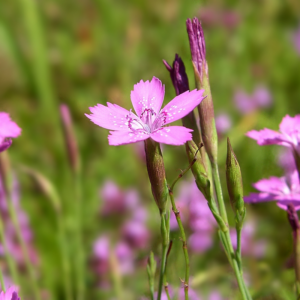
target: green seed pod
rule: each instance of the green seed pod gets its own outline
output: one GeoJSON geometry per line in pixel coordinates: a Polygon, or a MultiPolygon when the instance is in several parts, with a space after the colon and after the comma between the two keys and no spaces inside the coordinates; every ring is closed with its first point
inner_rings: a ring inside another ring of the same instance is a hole
{"type": "Polygon", "coordinates": [[[145,140],[145,144],[146,162],[148,174],[150,180],[152,193],[160,212],[165,212],[168,195],[169,192],[165,175],[165,171],[163,158],[160,147],[160,144],[156,142],[149,138],[149,139],[145,140]]]}
{"type": "Polygon", "coordinates": [[[245,212],[243,196],[243,188],[241,171],[236,157],[232,149],[229,138],[227,138],[227,152],[226,169],[226,173],[227,187],[230,198],[231,204],[236,214],[237,212],[240,216],[244,215],[245,212]]]}
{"type": "Polygon", "coordinates": [[[212,187],[209,174],[207,171],[200,153],[197,146],[193,140],[186,142],[186,150],[189,161],[191,163],[195,160],[191,168],[198,188],[203,194],[208,201],[210,201],[212,194],[212,187]]]}

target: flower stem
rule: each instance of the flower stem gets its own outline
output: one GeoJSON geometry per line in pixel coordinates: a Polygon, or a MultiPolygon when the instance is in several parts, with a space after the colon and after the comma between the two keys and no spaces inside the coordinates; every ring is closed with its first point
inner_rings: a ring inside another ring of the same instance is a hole
{"type": "Polygon", "coordinates": [[[186,237],[183,225],[180,217],[180,213],[177,208],[175,202],[173,194],[173,192],[170,188],[169,193],[171,201],[172,209],[175,215],[177,221],[181,236],[185,261],[185,277],[184,284],[185,300],[188,300],[189,278],[189,273],[190,269],[189,258],[188,252],[187,245],[186,237]]]}
{"type": "Polygon", "coordinates": [[[161,295],[164,283],[164,277],[166,265],[168,249],[169,247],[169,234],[166,217],[166,212],[161,212],[161,225],[162,245],[162,253],[161,264],[159,282],[158,289],[157,300],[161,300],[161,295]]]}
{"type": "Polygon", "coordinates": [[[10,217],[12,221],[18,239],[20,244],[21,248],[25,261],[26,267],[29,273],[31,286],[34,296],[36,300],[41,300],[40,294],[38,289],[36,276],[30,260],[28,249],[21,233],[21,230],[20,225],[17,218],[16,212],[13,205],[12,200],[10,195],[8,195],[7,199],[10,217]]]}
{"type": "Polygon", "coordinates": [[[84,277],[84,253],[82,247],[82,230],[81,211],[82,207],[81,202],[81,184],[79,171],[74,174],[75,194],[75,201],[74,206],[74,217],[76,221],[75,236],[76,250],[74,253],[77,255],[75,260],[76,276],[77,299],[78,300],[83,300],[85,292],[84,277]]]}
{"type": "Polygon", "coordinates": [[[244,300],[251,300],[251,297],[244,282],[242,274],[242,269],[241,271],[242,266],[238,264],[239,260],[235,252],[234,251],[231,240],[228,225],[228,221],[221,185],[217,163],[212,163],[212,174],[214,183],[219,207],[220,215],[224,222],[227,228],[225,232],[223,227],[219,229],[223,231],[223,234],[224,241],[221,238],[221,241],[226,243],[226,248],[224,244],[225,251],[230,252],[227,255],[235,274],[238,284],[241,293],[244,300]]]}

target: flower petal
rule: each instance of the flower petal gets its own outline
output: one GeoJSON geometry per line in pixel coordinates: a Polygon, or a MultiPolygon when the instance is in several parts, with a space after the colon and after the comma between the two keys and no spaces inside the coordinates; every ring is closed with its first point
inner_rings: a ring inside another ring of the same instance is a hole
{"type": "Polygon", "coordinates": [[[295,117],[291,117],[288,115],[286,115],[282,120],[279,126],[281,132],[285,134],[290,136],[296,134],[294,133],[298,132],[299,138],[299,142],[300,140],[300,115],[296,115],[295,117]]]}
{"type": "Polygon", "coordinates": [[[148,133],[144,132],[134,132],[136,133],[129,131],[130,132],[120,131],[110,131],[110,135],[108,136],[109,144],[110,145],[115,145],[113,146],[122,145],[133,143],[145,140],[151,136],[148,133]]]}
{"type": "Polygon", "coordinates": [[[16,123],[11,120],[9,114],[4,112],[0,112],[0,138],[15,138],[21,134],[21,129],[16,123]]]}
{"type": "Polygon", "coordinates": [[[192,135],[190,132],[194,131],[193,130],[186,128],[182,126],[171,126],[169,127],[165,127],[158,130],[153,133],[151,133],[150,137],[157,142],[160,143],[168,144],[173,145],[182,145],[186,142],[192,139],[192,135]]]}
{"type": "Polygon", "coordinates": [[[289,194],[290,192],[290,190],[284,178],[273,177],[269,177],[271,178],[265,179],[259,180],[259,181],[253,184],[253,185],[257,190],[275,195],[285,194],[289,194]]]}
{"type": "Polygon", "coordinates": [[[187,91],[177,96],[171,101],[162,109],[161,113],[167,113],[166,121],[165,124],[171,123],[182,118],[192,111],[197,105],[199,105],[204,98],[202,95],[204,91],[205,90],[195,90],[191,91],[187,91]]]}
{"type": "Polygon", "coordinates": [[[130,131],[130,130],[127,125],[127,115],[130,113],[127,110],[117,105],[111,104],[112,103],[107,103],[108,107],[104,106],[105,105],[97,104],[96,106],[92,107],[89,108],[92,114],[91,115],[85,114],[91,121],[97,125],[107,129],[112,130],[130,131]]]}
{"type": "Polygon", "coordinates": [[[291,143],[289,139],[288,139],[283,135],[273,130],[271,130],[266,128],[264,129],[259,131],[253,130],[246,133],[246,137],[247,136],[257,141],[258,145],[270,145],[274,144],[286,146],[290,147],[291,143]]]}
{"type": "Polygon", "coordinates": [[[151,81],[145,81],[147,82],[141,81],[135,85],[133,91],[131,91],[131,100],[136,113],[140,117],[142,113],[146,108],[151,109],[158,115],[164,99],[165,90],[164,86],[161,81],[157,78],[153,77],[151,81]]]}

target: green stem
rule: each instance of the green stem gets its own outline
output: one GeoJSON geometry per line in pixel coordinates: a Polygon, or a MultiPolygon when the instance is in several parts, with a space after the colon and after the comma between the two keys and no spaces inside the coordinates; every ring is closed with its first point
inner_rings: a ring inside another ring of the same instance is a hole
{"type": "Polygon", "coordinates": [[[17,218],[16,212],[14,208],[10,194],[9,192],[8,195],[7,199],[10,217],[12,221],[18,239],[21,246],[21,248],[25,261],[26,267],[29,273],[31,286],[35,299],[40,300],[41,300],[40,294],[38,288],[35,273],[31,263],[30,260],[28,249],[21,233],[20,225],[17,218]]]}
{"type": "MultiPolygon", "coordinates": [[[[8,253],[5,241],[5,239],[3,230],[3,226],[2,219],[0,216],[0,240],[2,245],[4,245],[5,251],[5,255],[8,256],[8,253]],[[5,242],[5,246],[4,244],[5,242]]],[[[4,293],[6,291],[4,282],[3,277],[2,271],[0,271],[0,276],[1,288],[4,293]]]]}
{"type": "Polygon", "coordinates": [[[241,252],[241,228],[238,228],[238,226],[236,227],[237,237],[237,245],[236,254],[237,260],[241,274],[243,273],[242,269],[241,252]]]}
{"type": "MultiPolygon", "coordinates": [[[[168,284],[166,275],[166,271],[165,269],[164,278],[164,286],[165,292],[167,296],[168,300],[171,300],[169,292],[168,284]]],[[[169,254],[171,250],[173,242],[171,241],[173,240],[171,240],[168,247],[167,255],[166,260],[166,264],[165,268],[167,268],[169,254]]],[[[169,231],[169,228],[168,229],[169,231]]]]}
{"type": "Polygon", "coordinates": [[[188,300],[189,279],[189,274],[190,268],[188,251],[187,246],[186,236],[185,233],[180,216],[180,213],[177,208],[175,202],[173,194],[173,192],[170,188],[169,193],[171,201],[172,209],[175,215],[180,232],[183,246],[182,245],[183,249],[185,261],[185,275],[184,286],[185,296],[185,300],[188,300]]]}
{"type": "Polygon", "coordinates": [[[227,215],[223,198],[222,188],[221,186],[219,174],[218,166],[216,163],[212,163],[212,174],[216,192],[218,204],[220,212],[220,214],[223,220],[227,225],[228,223],[227,215]]]}
{"type": "Polygon", "coordinates": [[[212,172],[217,198],[218,203],[221,216],[227,227],[226,231],[223,230],[223,236],[225,240],[227,248],[228,254],[231,258],[231,264],[235,274],[238,284],[241,293],[244,300],[250,300],[251,298],[250,294],[246,286],[242,275],[241,266],[239,266],[238,260],[233,248],[229,232],[227,215],[225,207],[221,185],[218,168],[218,166],[216,163],[212,163],[212,172]]]}
{"type": "Polygon", "coordinates": [[[75,263],[76,273],[77,300],[83,300],[85,292],[84,277],[84,254],[82,246],[82,224],[81,211],[82,207],[81,202],[81,184],[80,175],[78,171],[74,176],[75,192],[75,196],[76,200],[74,204],[74,216],[76,221],[75,236],[76,249],[74,252],[76,255],[75,263]]]}
{"type": "Polygon", "coordinates": [[[72,300],[72,290],[70,278],[71,278],[70,270],[71,272],[69,258],[68,256],[66,244],[66,236],[64,228],[63,218],[61,214],[61,212],[57,212],[57,223],[59,234],[59,243],[61,254],[62,264],[62,268],[64,276],[63,276],[65,296],[67,300],[72,300]]]}
{"type": "Polygon", "coordinates": [[[166,218],[166,212],[161,212],[161,225],[162,245],[162,253],[161,264],[159,282],[158,289],[157,300],[161,300],[161,295],[163,287],[164,281],[165,268],[166,268],[167,255],[169,246],[169,233],[167,229],[166,218]]]}

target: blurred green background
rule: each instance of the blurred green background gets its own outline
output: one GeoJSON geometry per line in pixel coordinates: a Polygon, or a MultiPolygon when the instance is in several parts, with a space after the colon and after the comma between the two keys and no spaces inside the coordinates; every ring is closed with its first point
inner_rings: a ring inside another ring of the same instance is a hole
{"type": "MultiPolygon", "coordinates": [[[[40,284],[50,295],[48,299],[64,299],[60,294],[59,262],[53,210],[47,199],[20,170],[20,165],[25,165],[42,173],[54,183],[61,196],[65,210],[65,218],[72,223],[73,182],[64,145],[59,114],[59,103],[66,103],[71,111],[81,156],[82,168],[82,178],[84,247],[87,262],[93,241],[101,232],[114,230],[114,222],[103,221],[99,216],[100,199],[99,189],[108,177],[122,187],[136,187],[151,216],[149,225],[153,232],[152,246],[141,253],[140,257],[146,257],[151,248],[159,254],[159,222],[157,210],[151,196],[145,165],[138,157],[135,145],[114,147],[108,146],[107,138],[108,132],[92,124],[84,115],[90,106],[109,101],[131,109],[130,92],[138,81],[159,77],[166,86],[165,102],[169,102],[175,95],[169,75],[162,62],[163,58],[171,64],[177,52],[185,62],[191,89],[194,83],[189,46],[185,25],[186,19],[196,16],[202,20],[206,42],[210,80],[216,113],[227,112],[232,119],[232,128],[227,134],[231,139],[243,173],[245,195],[252,191],[251,184],[264,177],[281,176],[283,172],[276,162],[280,148],[276,146],[261,147],[244,135],[245,131],[267,127],[276,130],[283,116],[287,114],[293,116],[300,113],[300,54],[293,45],[293,35],[299,26],[300,2],[296,0],[226,1],[132,0],[128,1],[114,0],[57,0],[49,1],[14,0],[0,2],[0,111],[9,112],[12,118],[22,129],[22,136],[13,141],[13,145],[9,150],[10,159],[20,181],[22,205],[28,213],[40,259],[40,284]],[[251,94],[257,85],[265,85],[272,95],[273,103],[271,107],[248,115],[241,115],[234,105],[234,93],[238,88],[251,94]]],[[[261,261],[245,260],[245,270],[253,275],[252,290],[258,299],[291,299],[294,276],[293,269],[287,269],[286,264],[292,252],[292,237],[285,212],[277,208],[273,202],[249,207],[248,218],[256,218],[257,236],[268,241],[268,252],[261,261]]],[[[192,269],[193,276],[206,273],[214,266],[228,267],[225,256],[216,242],[210,253],[191,257],[196,262],[192,269]]],[[[187,166],[184,147],[164,146],[164,155],[168,178],[171,182],[180,169],[187,166]]],[[[128,278],[124,278],[124,285],[130,299],[139,299],[148,292],[145,265],[128,278]]],[[[221,275],[195,287],[204,292],[217,288],[226,296],[232,287],[224,271],[221,275]]],[[[86,273],[87,299],[95,299],[98,294],[105,299],[113,294],[112,290],[103,293],[96,287],[92,272],[86,273]]],[[[224,177],[225,144],[222,138],[220,144],[220,174],[224,177]]],[[[181,259],[180,240],[171,260],[181,259]]],[[[170,274],[170,284],[178,285],[178,276],[170,274]]]]}

